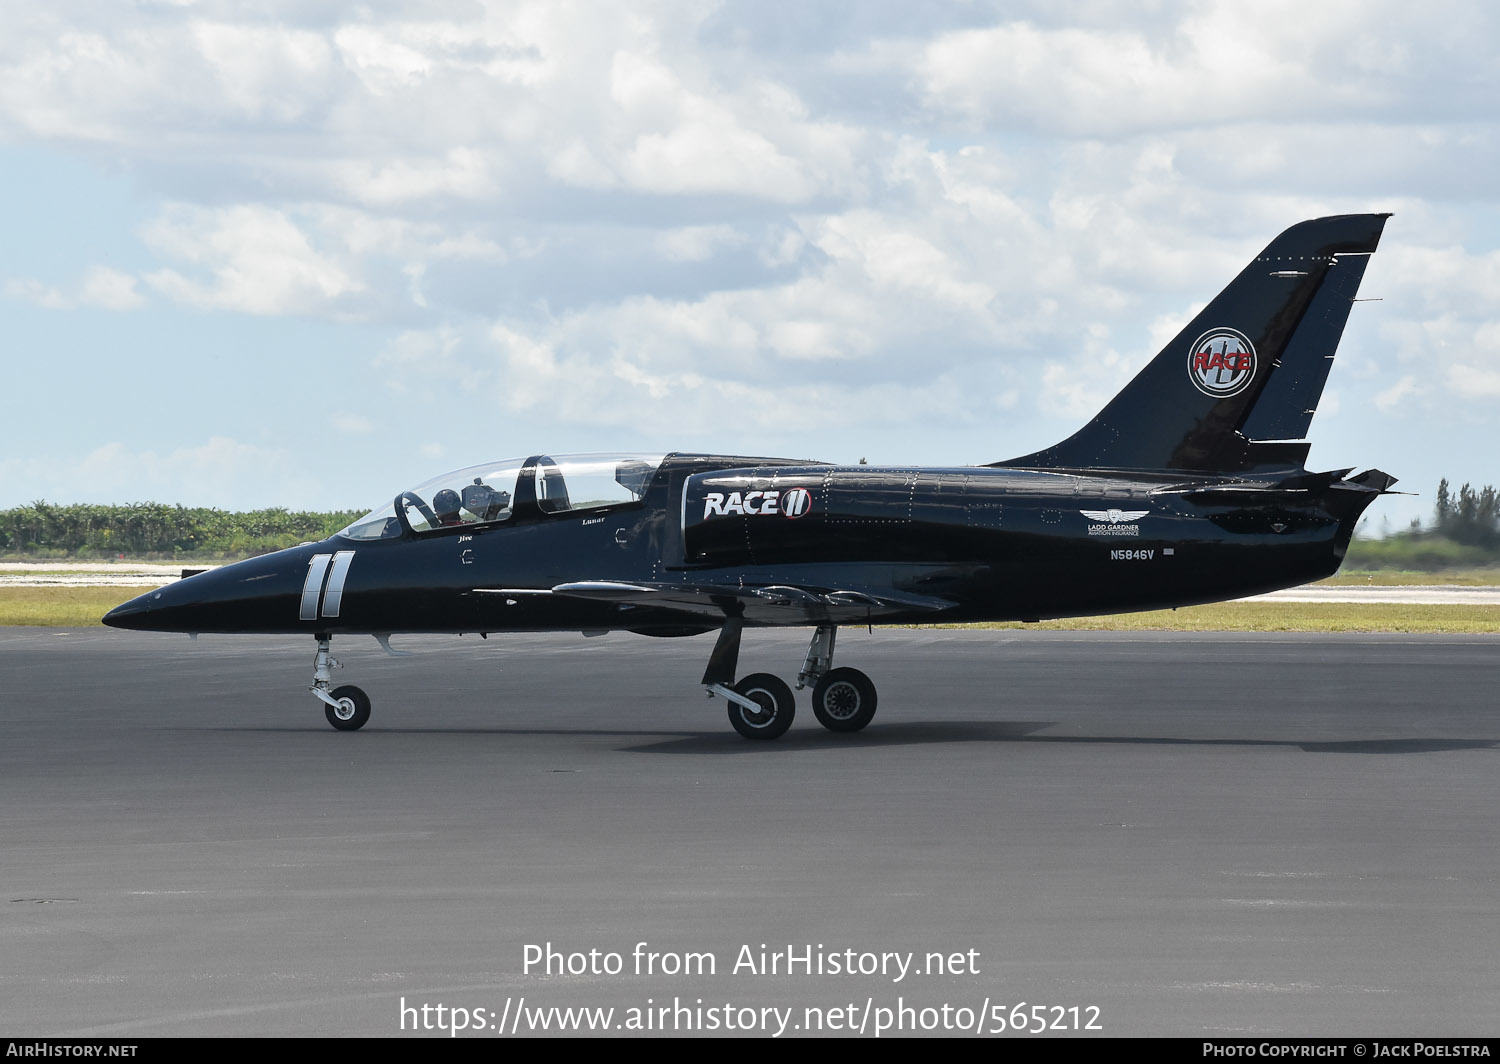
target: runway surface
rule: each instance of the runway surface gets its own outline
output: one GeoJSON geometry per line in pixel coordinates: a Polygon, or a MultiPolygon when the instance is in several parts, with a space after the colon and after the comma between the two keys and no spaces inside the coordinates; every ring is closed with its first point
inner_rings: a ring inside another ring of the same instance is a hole
{"type": "Polygon", "coordinates": [[[1390,603],[1500,606],[1500,587],[1452,585],[1403,585],[1383,586],[1333,585],[1327,586],[1306,585],[1239,600],[1246,601],[1322,603],[1390,603]]]}
{"type": "MultiPolygon", "coordinates": [[[[982,1016],[989,1031],[1019,1003],[1067,1026],[1092,1020],[1111,1035],[1494,1036],[1500,988],[1500,715],[1494,705],[1500,638],[845,630],[837,663],[865,668],[880,686],[881,710],[866,733],[837,737],[816,726],[803,695],[794,729],[779,743],[746,743],[696,687],[711,641],[567,636],[396,639],[417,657],[385,658],[372,639],[335,640],[339,683],[360,683],[375,701],[372,721],[361,733],[334,733],[309,694],[311,639],[155,635],[104,630],[0,630],[0,1034],[8,1036],[393,1035],[440,1019],[435,1006],[522,1033],[551,1006],[613,1008],[608,1025],[746,1023],[804,1034],[808,1023],[942,1025],[982,1016]],[[584,972],[526,971],[527,947],[548,944],[584,972]],[[760,958],[789,948],[824,971],[765,974],[760,958]],[[636,943],[655,958],[656,975],[637,974],[636,943]],[[830,972],[838,966],[885,964],[886,975],[830,972]]],[[[741,669],[796,673],[807,632],[748,633],[741,669]]]]}

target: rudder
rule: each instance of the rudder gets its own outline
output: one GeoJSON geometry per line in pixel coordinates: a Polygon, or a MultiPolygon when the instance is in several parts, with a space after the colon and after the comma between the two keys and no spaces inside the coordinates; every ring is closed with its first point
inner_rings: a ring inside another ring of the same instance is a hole
{"type": "Polygon", "coordinates": [[[1088,424],[1059,444],[996,466],[1043,468],[1105,468],[1234,472],[1300,466],[1308,447],[1304,439],[1365,268],[1390,214],[1335,215],[1296,224],[1279,235],[1088,424]]]}

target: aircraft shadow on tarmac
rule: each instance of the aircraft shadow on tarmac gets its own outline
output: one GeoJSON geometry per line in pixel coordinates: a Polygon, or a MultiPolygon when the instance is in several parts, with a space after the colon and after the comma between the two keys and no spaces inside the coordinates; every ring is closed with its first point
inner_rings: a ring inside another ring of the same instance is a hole
{"type": "MultiPolygon", "coordinates": [[[[863,748],[920,743],[989,741],[1008,742],[1024,740],[1029,733],[1054,726],[1051,722],[952,722],[898,724],[869,729],[857,734],[842,734],[810,730],[790,733],[778,744],[749,743],[718,730],[676,734],[680,737],[620,748],[627,752],[654,753],[697,753],[762,755],[776,750],[798,749],[863,748]]],[[[390,727],[374,727],[361,734],[375,735],[556,736],[640,738],[665,734],[668,730],[576,728],[390,727]]],[[[304,734],[322,729],[275,727],[194,725],[184,730],[265,734],[304,734]]]]}
{"type": "MultiPolygon", "coordinates": [[[[1310,753],[1336,753],[1394,755],[1488,749],[1500,746],[1500,739],[1455,739],[1421,738],[1310,741],[1242,738],[1189,738],[1165,736],[1044,735],[1034,734],[1056,725],[1052,722],[1030,721],[992,722],[964,721],[935,721],[888,724],[849,735],[809,730],[790,731],[777,745],[744,742],[716,730],[621,747],[622,752],[662,754],[703,754],[770,757],[777,751],[818,750],[968,742],[1026,742],[1088,745],[1107,744],[1174,746],[1293,748],[1310,753]]],[[[574,728],[502,728],[380,727],[369,730],[368,735],[442,735],[559,736],[642,738],[642,730],[574,728]]],[[[310,729],[278,727],[205,727],[198,730],[280,734],[306,734],[310,729]]]]}
{"type": "Polygon", "coordinates": [[[888,725],[853,735],[822,734],[815,732],[789,733],[777,747],[724,742],[721,733],[707,734],[625,748],[630,753],[764,754],[773,750],[871,747],[960,742],[1022,742],[1080,744],[1115,744],[1181,746],[1294,748],[1311,753],[1403,754],[1494,748],[1500,745],[1500,739],[1405,739],[1310,742],[1293,740],[1140,736],[1034,735],[1052,725],[1046,722],[972,722],[946,721],[888,725]]]}

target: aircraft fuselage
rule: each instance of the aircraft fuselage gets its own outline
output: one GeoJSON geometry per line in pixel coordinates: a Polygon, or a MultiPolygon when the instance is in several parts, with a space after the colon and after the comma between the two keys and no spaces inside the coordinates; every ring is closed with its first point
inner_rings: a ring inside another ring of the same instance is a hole
{"type": "MultiPolygon", "coordinates": [[[[622,583],[685,580],[696,585],[884,590],[946,602],[942,607],[883,612],[873,623],[1031,620],[1178,606],[1249,595],[1314,580],[1336,572],[1359,514],[1376,493],[1329,477],[1304,475],[1290,488],[1277,478],[1231,478],[974,467],[911,469],[825,466],[674,454],[665,461],[642,501],[617,506],[544,514],[501,524],[442,529],[364,543],[336,537],[200,574],[135,600],[138,610],[110,618],[119,627],[178,631],[291,633],[482,632],[570,629],[672,635],[712,630],[716,623],[685,624],[681,612],[632,603],[589,601],[552,592],[553,587],[584,579],[622,583]]],[[[751,613],[747,626],[776,624],[751,613]]],[[[792,615],[784,623],[811,623],[792,615]]]]}

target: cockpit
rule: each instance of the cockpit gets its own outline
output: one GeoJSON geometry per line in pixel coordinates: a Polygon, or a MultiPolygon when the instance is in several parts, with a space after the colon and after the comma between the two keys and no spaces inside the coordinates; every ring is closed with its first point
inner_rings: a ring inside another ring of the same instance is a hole
{"type": "Polygon", "coordinates": [[[435,533],[446,528],[488,526],[572,512],[601,510],[640,502],[665,456],[630,454],[584,454],[553,457],[545,455],[499,461],[446,473],[398,494],[392,503],[359,519],[337,534],[352,540],[376,540],[411,534],[435,533]]]}

